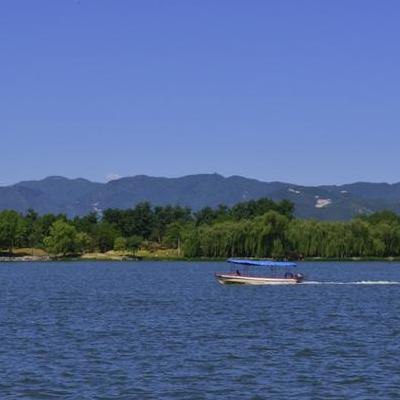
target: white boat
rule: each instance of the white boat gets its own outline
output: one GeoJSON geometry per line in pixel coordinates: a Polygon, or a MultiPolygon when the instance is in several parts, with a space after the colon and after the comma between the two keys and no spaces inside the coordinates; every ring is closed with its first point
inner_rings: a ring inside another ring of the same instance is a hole
{"type": "Polygon", "coordinates": [[[216,273],[215,276],[219,283],[224,284],[260,285],[282,285],[303,283],[304,278],[303,274],[298,273],[294,274],[290,272],[286,272],[283,276],[277,276],[275,272],[275,267],[282,267],[286,268],[295,267],[295,263],[282,262],[266,261],[244,260],[229,259],[228,262],[236,265],[269,267],[273,270],[273,274],[270,276],[257,276],[244,274],[237,269],[235,273],[216,273]]]}
{"type": "Polygon", "coordinates": [[[224,284],[235,284],[258,285],[268,285],[291,284],[296,284],[301,282],[298,278],[292,277],[294,278],[290,278],[260,277],[250,276],[231,274],[225,274],[217,273],[216,277],[219,283],[224,284]]]}

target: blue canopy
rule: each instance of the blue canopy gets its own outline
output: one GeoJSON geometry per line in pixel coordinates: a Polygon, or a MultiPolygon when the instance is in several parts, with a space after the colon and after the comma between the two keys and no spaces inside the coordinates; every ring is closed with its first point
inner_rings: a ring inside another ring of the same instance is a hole
{"type": "Polygon", "coordinates": [[[298,265],[296,264],[291,262],[287,262],[267,261],[247,260],[233,259],[228,259],[227,262],[235,264],[245,265],[256,266],[277,267],[295,267],[298,265]]]}

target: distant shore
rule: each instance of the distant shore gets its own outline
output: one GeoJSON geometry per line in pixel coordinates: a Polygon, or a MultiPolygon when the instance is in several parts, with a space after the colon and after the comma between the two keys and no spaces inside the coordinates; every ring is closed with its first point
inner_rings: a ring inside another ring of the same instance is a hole
{"type": "MultiPolygon", "coordinates": [[[[191,257],[187,257],[177,254],[177,251],[173,249],[165,249],[160,251],[152,252],[144,250],[140,250],[135,253],[112,251],[103,253],[99,252],[88,253],[81,255],[55,256],[51,256],[41,249],[17,249],[11,254],[0,254],[0,262],[44,262],[67,261],[158,261],[172,261],[223,262],[227,258],[191,257]]],[[[290,260],[298,263],[305,262],[371,262],[375,261],[388,262],[400,262],[400,257],[363,257],[333,258],[315,257],[313,258],[307,258],[300,260],[290,260]]]]}

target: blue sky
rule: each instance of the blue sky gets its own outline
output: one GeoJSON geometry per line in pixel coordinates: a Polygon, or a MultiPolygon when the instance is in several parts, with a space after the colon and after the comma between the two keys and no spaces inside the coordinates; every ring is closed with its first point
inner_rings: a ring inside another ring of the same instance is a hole
{"type": "Polygon", "coordinates": [[[268,181],[279,180],[302,184],[337,184],[358,181],[400,181],[398,170],[400,142],[400,3],[396,1],[328,1],[162,0],[3,0],[0,4],[0,184],[59,175],[105,181],[107,176],[143,174],[172,177],[195,173],[216,172],[226,175],[241,175],[268,181]]]}

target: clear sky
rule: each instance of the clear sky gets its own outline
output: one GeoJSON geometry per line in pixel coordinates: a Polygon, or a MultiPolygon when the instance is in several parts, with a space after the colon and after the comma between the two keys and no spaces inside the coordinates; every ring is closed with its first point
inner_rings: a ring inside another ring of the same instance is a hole
{"type": "Polygon", "coordinates": [[[227,176],[240,175],[268,181],[279,180],[302,184],[336,184],[357,181],[400,181],[400,1],[337,0],[333,1],[309,0],[107,0],[0,0],[0,184],[59,175],[105,181],[106,177],[142,174],[172,177],[196,173],[217,172],[227,176]]]}

